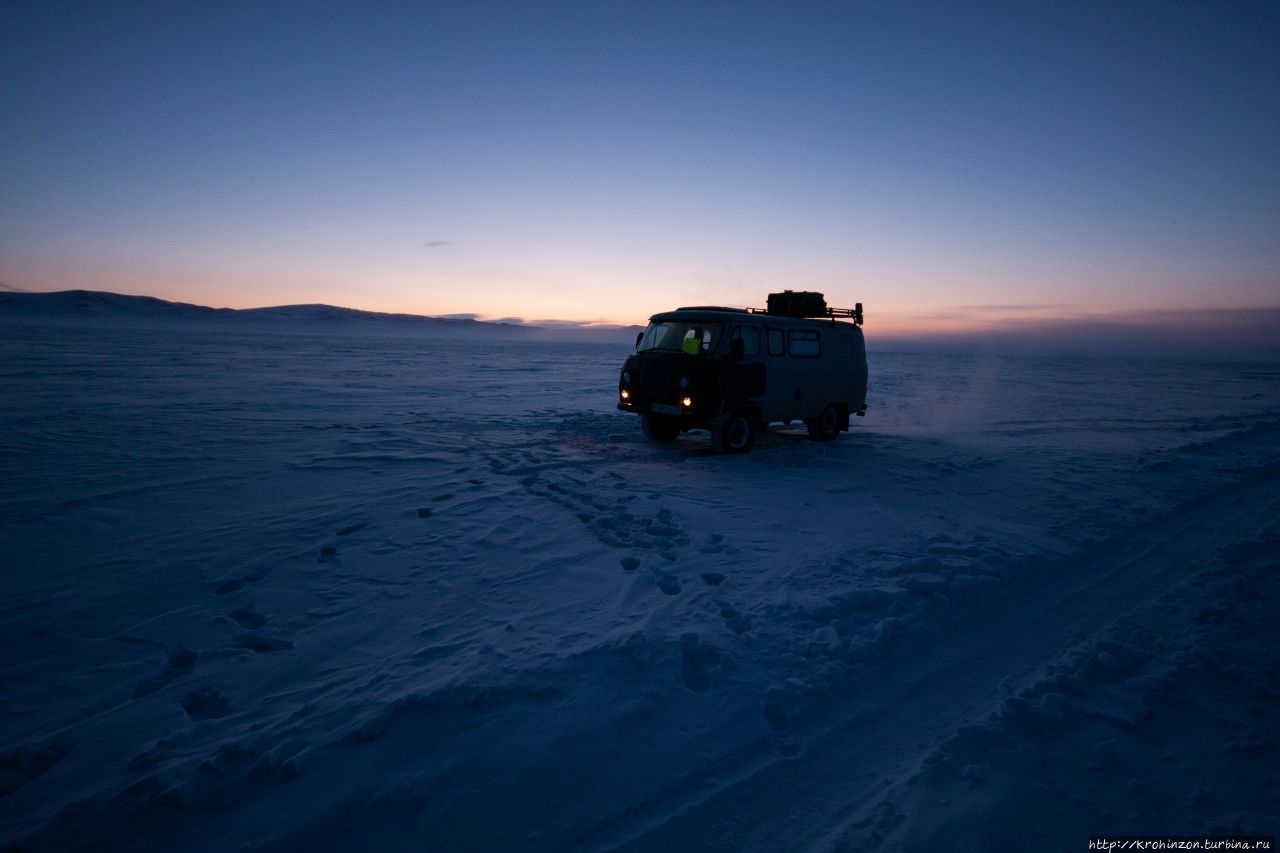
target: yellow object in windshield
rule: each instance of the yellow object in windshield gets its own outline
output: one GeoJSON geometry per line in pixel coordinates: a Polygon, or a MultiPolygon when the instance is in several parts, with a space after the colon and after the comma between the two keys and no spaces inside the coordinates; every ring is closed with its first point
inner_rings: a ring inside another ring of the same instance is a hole
{"type": "Polygon", "coordinates": [[[651,322],[637,346],[639,352],[650,350],[664,350],[696,356],[706,355],[714,351],[723,330],[722,324],[715,322],[700,322],[694,323],[677,320],[651,322]]]}

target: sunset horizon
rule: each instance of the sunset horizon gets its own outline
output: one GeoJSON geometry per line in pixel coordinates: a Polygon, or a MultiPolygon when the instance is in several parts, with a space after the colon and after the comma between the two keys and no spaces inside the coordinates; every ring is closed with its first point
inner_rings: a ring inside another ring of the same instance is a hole
{"type": "Polygon", "coordinates": [[[385,312],[628,324],[683,303],[758,307],[769,291],[822,291],[832,305],[863,302],[881,330],[895,335],[959,333],[1075,317],[1280,306],[1280,58],[1275,5],[1194,3],[1158,9],[1109,5],[1048,9],[981,4],[896,11],[869,6],[582,6],[561,17],[506,3],[390,9],[368,16],[325,2],[304,15],[233,6],[152,10],[19,3],[6,9],[2,39],[10,84],[0,106],[8,131],[0,141],[0,281],[21,290],[92,289],[227,307],[321,303],[385,312]]]}
{"type": "MultiPolygon", "coordinates": [[[[1189,345],[1199,355],[1207,348],[1220,348],[1227,354],[1273,357],[1280,354],[1280,304],[1222,306],[1210,304],[1159,309],[1141,307],[1101,309],[1078,304],[1023,305],[940,305],[929,311],[915,312],[886,308],[857,299],[827,299],[832,307],[850,307],[861,302],[867,318],[870,345],[915,342],[926,344],[1025,343],[1038,340],[1052,350],[1070,343],[1074,349],[1096,347],[1101,355],[1119,343],[1130,349],[1143,343],[1156,344],[1161,351],[1189,345]]],[[[654,304],[642,314],[631,318],[520,316],[505,311],[488,314],[470,311],[442,312],[371,304],[341,303],[302,298],[286,303],[249,301],[244,304],[223,304],[194,297],[174,298],[133,290],[104,291],[86,287],[41,291],[27,290],[0,282],[0,293],[55,294],[75,291],[154,299],[215,309],[247,310],[323,306],[363,313],[502,324],[568,331],[633,330],[644,326],[650,315],[689,305],[706,304],[688,298],[665,305],[654,304]]],[[[753,302],[723,303],[716,306],[734,310],[764,310],[767,293],[753,302]]]]}

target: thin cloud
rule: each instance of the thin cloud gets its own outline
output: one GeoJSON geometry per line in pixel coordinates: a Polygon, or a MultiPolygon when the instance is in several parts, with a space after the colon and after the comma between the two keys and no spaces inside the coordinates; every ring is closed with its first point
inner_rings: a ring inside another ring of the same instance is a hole
{"type": "Polygon", "coordinates": [[[905,335],[904,339],[947,345],[981,345],[1027,352],[1113,356],[1165,356],[1221,358],[1264,358],[1270,360],[1280,356],[1280,307],[1266,306],[1249,309],[1154,309],[1083,313],[1063,312],[1062,316],[1050,318],[1033,314],[1006,318],[985,328],[924,331],[905,335]]]}
{"type": "Polygon", "coordinates": [[[931,312],[909,313],[900,315],[912,321],[928,322],[947,321],[961,321],[973,319],[972,314],[968,312],[956,311],[945,311],[943,312],[931,312]]]}
{"type": "Polygon", "coordinates": [[[502,323],[560,330],[608,330],[626,328],[630,328],[612,321],[598,320],[567,320],[547,318],[504,317],[489,322],[502,323]]]}
{"type": "Polygon", "coordinates": [[[431,249],[448,247],[453,245],[453,241],[447,240],[430,240],[421,244],[421,248],[431,249]]]}
{"type": "Polygon", "coordinates": [[[1040,311],[1066,311],[1079,309],[1078,305],[1067,303],[1059,303],[1057,304],[982,304],[958,306],[959,310],[985,313],[989,312],[998,313],[1028,313],[1040,311]]]}

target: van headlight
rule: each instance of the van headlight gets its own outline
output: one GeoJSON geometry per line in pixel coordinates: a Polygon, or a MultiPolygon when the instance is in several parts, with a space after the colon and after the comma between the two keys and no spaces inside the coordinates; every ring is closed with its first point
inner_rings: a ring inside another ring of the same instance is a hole
{"type": "Polygon", "coordinates": [[[622,388],[619,393],[622,400],[628,400],[630,396],[629,390],[625,388],[622,388]]]}
{"type": "Polygon", "coordinates": [[[681,401],[681,405],[685,408],[691,408],[693,404],[692,398],[688,396],[684,396],[681,401]]]}

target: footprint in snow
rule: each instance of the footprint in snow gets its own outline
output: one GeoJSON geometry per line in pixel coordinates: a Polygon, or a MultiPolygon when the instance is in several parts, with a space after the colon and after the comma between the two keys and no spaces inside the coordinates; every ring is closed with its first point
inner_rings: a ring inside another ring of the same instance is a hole
{"type": "Polygon", "coordinates": [[[168,659],[168,665],[169,671],[176,675],[188,674],[194,670],[198,656],[197,652],[180,645],[169,652],[168,659]]]}
{"type": "Polygon", "coordinates": [[[282,639],[252,634],[247,634],[237,638],[236,643],[238,647],[249,650],[257,654],[267,653],[289,649],[293,647],[293,643],[282,639]]]}
{"type": "Polygon", "coordinates": [[[784,731],[788,725],[788,716],[786,711],[781,704],[773,701],[767,701],[763,704],[761,713],[763,718],[771,730],[777,732],[784,731]]]}
{"type": "Polygon", "coordinates": [[[218,690],[208,687],[202,687],[187,694],[182,701],[183,710],[189,718],[199,721],[225,717],[231,713],[231,707],[228,698],[218,690]]]}
{"type": "Polygon", "coordinates": [[[657,585],[661,591],[668,595],[678,595],[681,591],[681,587],[678,580],[673,575],[662,575],[657,578],[657,585]]]}
{"type": "Polygon", "coordinates": [[[623,569],[628,572],[636,571],[640,565],[640,561],[635,557],[629,556],[621,559],[620,563],[623,569]]]}
{"type": "Polygon", "coordinates": [[[708,554],[715,554],[723,552],[726,548],[725,537],[721,534],[710,534],[707,538],[707,542],[699,549],[701,553],[708,554]]]}
{"type": "Polygon", "coordinates": [[[235,578],[231,578],[220,581],[214,583],[213,591],[215,595],[226,595],[243,589],[246,585],[257,583],[265,577],[265,571],[261,571],[235,578]]]}
{"type": "Polygon", "coordinates": [[[135,700],[156,692],[164,687],[175,678],[189,674],[194,671],[198,654],[180,645],[169,652],[166,668],[157,674],[141,679],[135,686],[132,696],[135,700]]]}
{"type": "Polygon", "coordinates": [[[322,563],[332,560],[337,554],[337,549],[332,546],[323,546],[320,550],[317,562],[322,563]]]}
{"type": "Polygon", "coordinates": [[[432,509],[425,507],[421,507],[416,510],[418,518],[423,519],[429,518],[432,514],[432,509]]]}
{"type": "Polygon", "coordinates": [[[339,536],[346,536],[367,528],[369,524],[361,522],[346,526],[339,530],[337,534],[339,536]]]}
{"type": "Polygon", "coordinates": [[[40,746],[28,746],[0,751],[0,767],[3,771],[0,775],[0,799],[41,776],[59,762],[70,750],[70,744],[58,743],[51,743],[40,746]]]}
{"type": "Polygon", "coordinates": [[[706,584],[710,586],[718,586],[722,584],[725,579],[725,575],[713,572],[701,573],[701,577],[706,584]]]}
{"type": "Polygon", "coordinates": [[[229,578],[212,582],[213,591],[215,595],[226,595],[244,588],[247,584],[255,584],[261,581],[267,573],[265,568],[260,568],[239,577],[229,578]]]}
{"type": "Polygon", "coordinates": [[[253,630],[263,627],[267,623],[267,618],[263,615],[256,612],[250,607],[236,609],[230,612],[227,616],[242,628],[253,630]]]}
{"type": "Polygon", "coordinates": [[[723,603],[720,607],[720,614],[727,627],[736,634],[741,635],[750,630],[751,626],[751,622],[750,617],[742,613],[735,608],[723,603]]]}

